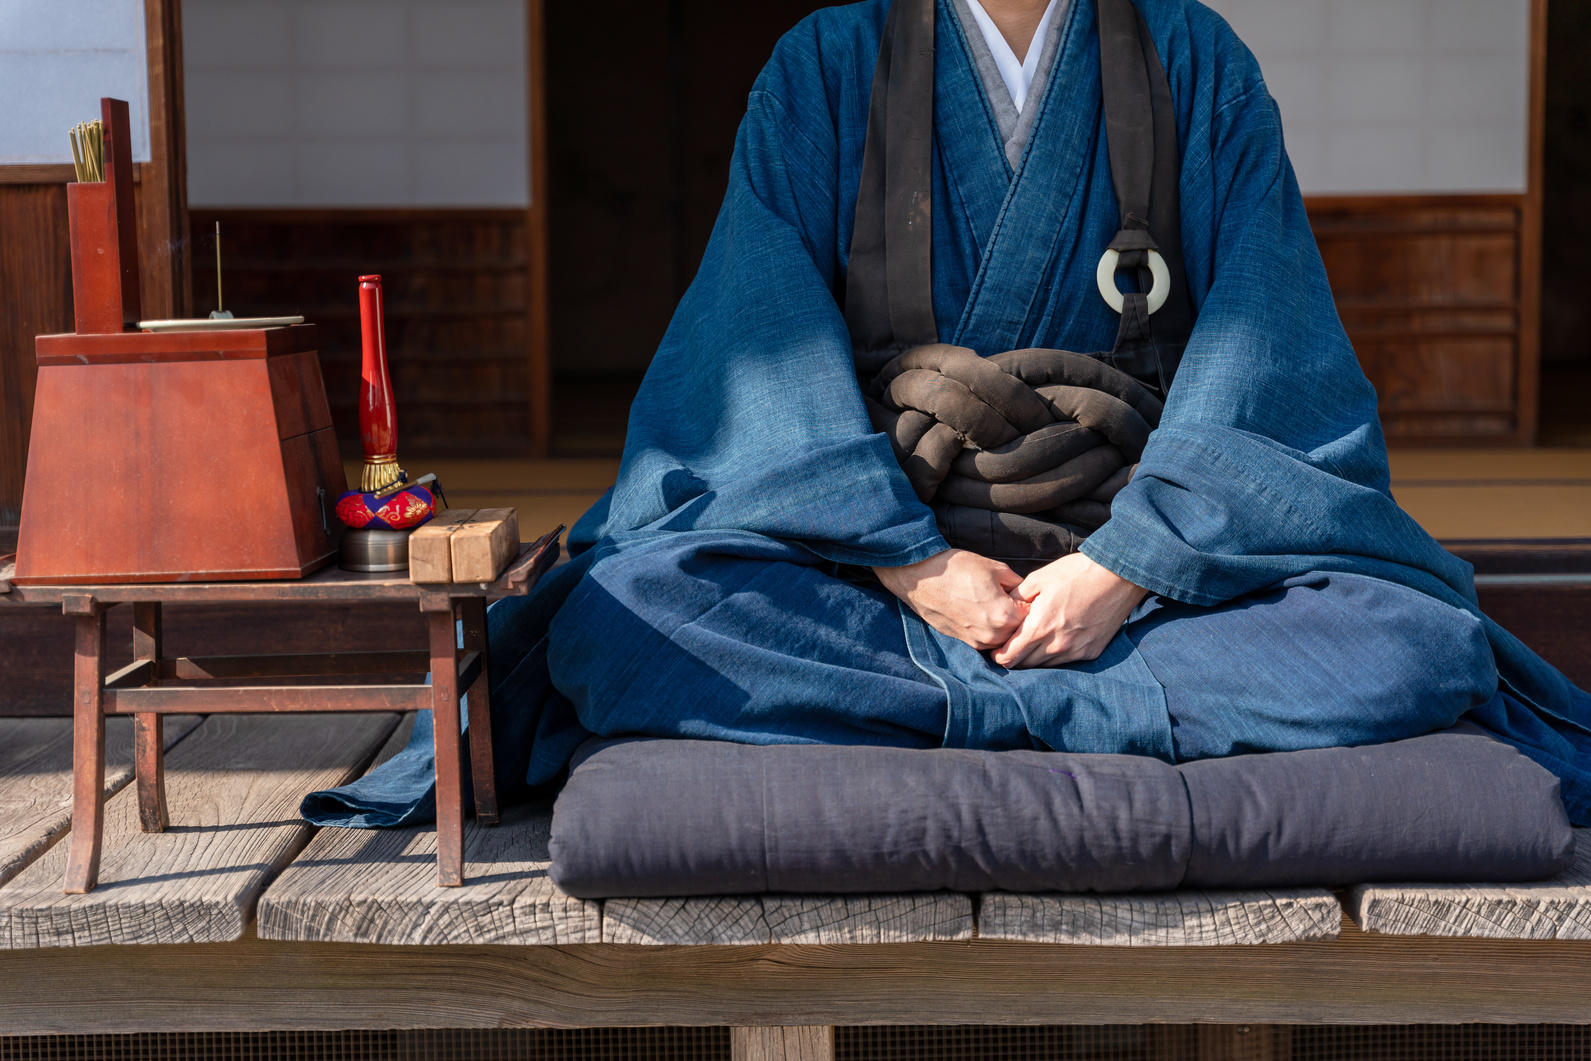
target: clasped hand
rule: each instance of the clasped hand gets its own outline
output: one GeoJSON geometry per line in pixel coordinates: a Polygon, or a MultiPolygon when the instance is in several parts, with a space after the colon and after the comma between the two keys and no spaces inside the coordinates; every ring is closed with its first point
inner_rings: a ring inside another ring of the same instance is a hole
{"type": "Polygon", "coordinates": [[[962,549],[949,549],[919,563],[903,567],[874,569],[881,582],[934,628],[981,651],[989,651],[994,662],[1008,668],[1052,666],[1098,658],[1147,591],[1078,553],[1063,557],[1022,578],[1007,565],[962,549]]]}

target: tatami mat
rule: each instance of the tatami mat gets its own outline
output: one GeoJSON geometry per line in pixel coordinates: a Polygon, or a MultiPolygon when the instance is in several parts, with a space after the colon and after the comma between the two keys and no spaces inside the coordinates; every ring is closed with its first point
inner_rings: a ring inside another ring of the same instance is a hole
{"type": "Polygon", "coordinates": [[[1591,537],[1591,449],[1534,449],[1442,450],[1394,450],[1391,455],[1392,488],[1395,499],[1430,533],[1439,539],[1591,537]]]}
{"type": "MultiPolygon", "coordinates": [[[[1395,450],[1391,456],[1392,483],[1395,499],[1431,533],[1439,539],[1591,537],[1591,449],[1395,450]]],[[[411,476],[437,473],[453,508],[514,507],[519,511],[522,537],[531,540],[560,523],[571,526],[614,480],[620,462],[609,458],[565,458],[538,460],[420,460],[408,462],[411,476]]],[[[358,478],[358,462],[347,464],[350,480],[358,478]]]]}

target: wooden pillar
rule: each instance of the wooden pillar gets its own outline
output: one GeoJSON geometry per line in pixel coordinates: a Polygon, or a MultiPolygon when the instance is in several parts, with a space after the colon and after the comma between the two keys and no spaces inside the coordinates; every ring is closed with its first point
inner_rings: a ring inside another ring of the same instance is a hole
{"type": "Polygon", "coordinates": [[[140,276],[144,319],[190,317],[192,300],[187,206],[184,101],[180,0],[144,0],[147,50],[151,160],[142,167],[138,214],[140,246],[144,257],[140,276]]]}
{"type": "Polygon", "coordinates": [[[1548,0],[1531,0],[1531,13],[1527,131],[1527,191],[1523,201],[1519,243],[1518,339],[1517,348],[1517,441],[1523,445],[1534,445],[1539,429],[1539,389],[1541,346],[1545,126],[1548,0]]]}
{"type": "Polygon", "coordinates": [[[551,374],[549,345],[548,230],[548,208],[547,111],[545,96],[545,24],[543,0],[526,0],[527,46],[528,134],[527,138],[529,190],[525,243],[526,253],[527,357],[531,457],[548,457],[551,445],[551,374]]]}
{"type": "Polygon", "coordinates": [[[731,1061],[835,1061],[835,1029],[831,1026],[775,1026],[771,1027],[731,1027],[731,1061]]]}

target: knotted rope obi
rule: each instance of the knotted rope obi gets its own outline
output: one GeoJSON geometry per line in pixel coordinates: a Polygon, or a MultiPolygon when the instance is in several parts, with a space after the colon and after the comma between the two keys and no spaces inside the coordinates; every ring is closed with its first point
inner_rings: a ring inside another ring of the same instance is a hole
{"type": "Polygon", "coordinates": [[[1110,517],[1110,501],[1127,482],[1161,413],[1162,403],[1137,380],[1091,356],[1059,350],[1023,349],[984,358],[967,348],[932,343],[909,350],[891,360],[874,379],[865,400],[875,429],[886,434],[918,497],[935,510],[941,532],[949,543],[1027,569],[1075,550],[1079,542],[1110,517]]]}
{"type": "Polygon", "coordinates": [[[1114,347],[1092,355],[1047,349],[1022,349],[983,358],[970,349],[939,343],[932,296],[933,98],[936,7],[934,0],[895,0],[888,13],[874,76],[843,305],[856,366],[875,431],[885,432],[918,497],[933,508],[948,544],[1003,561],[1024,573],[1070,552],[1110,518],[1111,500],[1129,481],[1162,408],[1194,323],[1180,246],[1179,156],[1170,86],[1146,25],[1131,0],[1096,0],[1105,132],[1122,225],[1095,269],[1100,295],[1121,317],[1114,347]],[[1122,292],[1114,279],[1120,269],[1134,273],[1137,291],[1122,292]]]}

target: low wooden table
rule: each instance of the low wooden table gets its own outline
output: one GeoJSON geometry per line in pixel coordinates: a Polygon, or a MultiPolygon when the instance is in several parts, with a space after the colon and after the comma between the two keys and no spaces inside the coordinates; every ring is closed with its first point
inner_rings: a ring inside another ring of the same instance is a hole
{"type": "Polygon", "coordinates": [[[64,892],[84,894],[96,886],[104,822],[105,718],[113,714],[133,715],[137,794],[141,826],[145,832],[162,832],[168,825],[163,776],[164,714],[433,710],[436,763],[437,881],[446,887],[464,884],[460,699],[471,696],[470,745],[477,820],[488,825],[498,821],[490,721],[486,604],[489,597],[525,595],[558,559],[560,527],[525,546],[494,583],[412,584],[406,573],[359,574],[332,567],[300,580],[22,587],[12,584],[13,558],[0,558],[0,604],[59,604],[75,621],[73,776],[72,823],[64,892]],[[162,648],[161,609],[166,602],[338,601],[356,602],[414,600],[428,618],[429,650],[208,657],[167,657],[162,648]],[[106,610],[126,602],[134,608],[133,663],[107,676],[105,658],[106,610]],[[316,679],[387,678],[383,683],[347,684],[261,683],[257,679],[316,679]],[[462,648],[456,624],[462,621],[462,648]]]}

